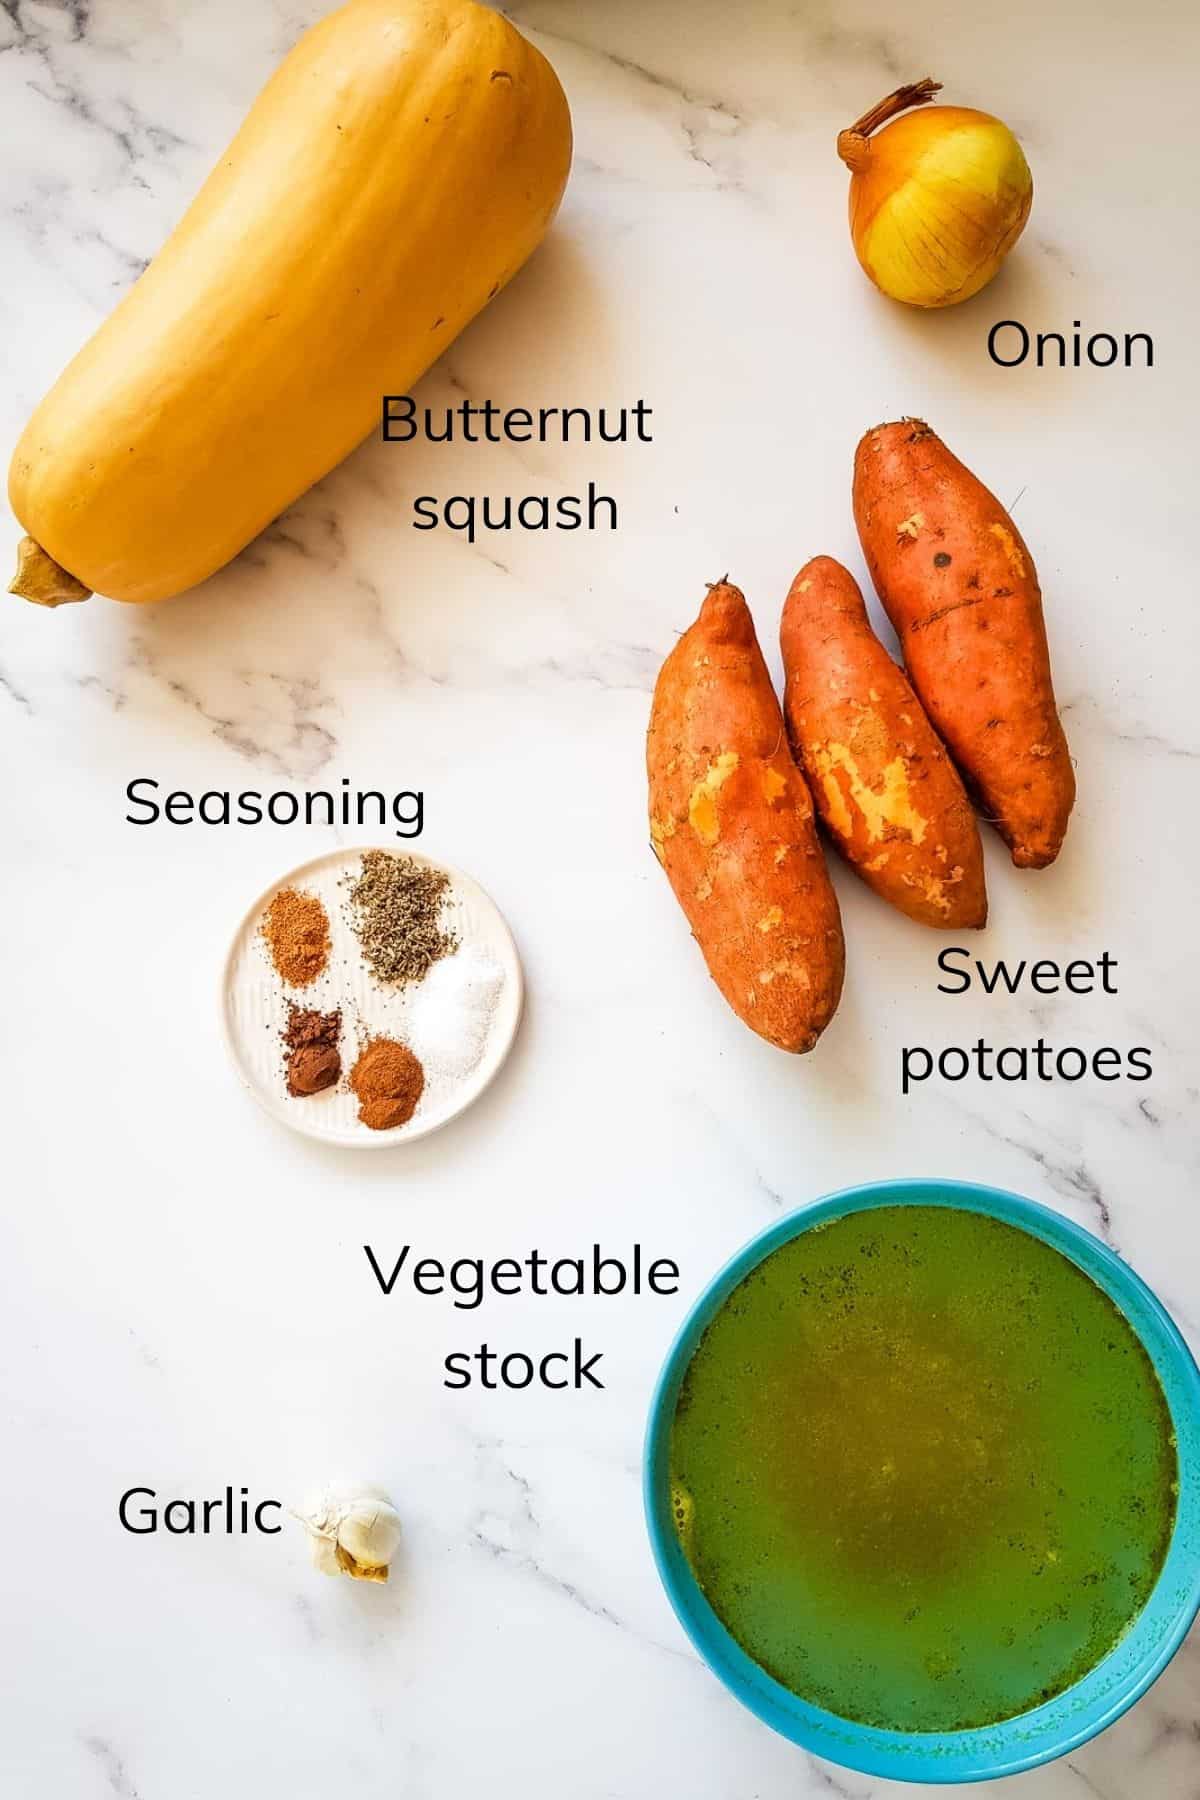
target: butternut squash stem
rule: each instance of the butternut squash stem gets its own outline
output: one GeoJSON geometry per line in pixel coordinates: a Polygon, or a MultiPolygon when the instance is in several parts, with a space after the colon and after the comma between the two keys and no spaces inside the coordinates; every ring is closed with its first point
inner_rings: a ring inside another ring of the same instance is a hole
{"type": "Polygon", "coordinates": [[[83,601],[90,597],[92,590],[62,567],[31,536],[24,536],[18,548],[18,566],[8,591],[35,604],[52,608],[62,604],[83,601]]]}

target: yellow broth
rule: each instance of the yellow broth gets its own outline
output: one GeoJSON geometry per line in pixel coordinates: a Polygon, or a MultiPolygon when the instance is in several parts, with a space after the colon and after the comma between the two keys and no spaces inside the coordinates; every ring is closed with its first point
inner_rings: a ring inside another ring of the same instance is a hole
{"type": "Polygon", "coordinates": [[[1169,1410],[1148,1355],[1116,1306],[1076,1265],[1030,1234],[977,1213],[920,1205],[866,1211],[808,1230],[770,1255],[731,1294],[707,1328],[683,1380],[670,1439],[673,1510],[680,1543],[711,1606],[746,1653],[792,1692],[845,1718],[900,1731],[950,1730],[994,1723],[1037,1706],[1079,1680],[1104,1657],[1145,1604],[1165,1558],[1176,1512],[1177,1464],[1169,1410]]]}

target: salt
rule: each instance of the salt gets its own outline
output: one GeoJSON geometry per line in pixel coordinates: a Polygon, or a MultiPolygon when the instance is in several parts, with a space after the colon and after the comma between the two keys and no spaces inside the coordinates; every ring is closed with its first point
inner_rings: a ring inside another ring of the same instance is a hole
{"type": "Polygon", "coordinates": [[[429,1075],[460,1079],[472,1073],[482,1058],[504,981],[503,969],[474,947],[465,946],[433,965],[413,995],[409,1023],[409,1043],[429,1075]]]}

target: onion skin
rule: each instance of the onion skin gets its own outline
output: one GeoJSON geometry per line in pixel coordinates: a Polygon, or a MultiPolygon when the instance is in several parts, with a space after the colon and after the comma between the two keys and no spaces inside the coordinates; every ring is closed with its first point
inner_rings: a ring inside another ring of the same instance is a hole
{"type": "Polygon", "coordinates": [[[1006,125],[993,116],[968,108],[937,106],[903,114],[872,137],[853,129],[840,135],[837,149],[851,169],[849,208],[851,234],[860,264],[873,283],[890,298],[922,308],[941,308],[968,300],[990,281],[1023,231],[1032,203],[1032,176],[1018,141],[1006,125]]]}

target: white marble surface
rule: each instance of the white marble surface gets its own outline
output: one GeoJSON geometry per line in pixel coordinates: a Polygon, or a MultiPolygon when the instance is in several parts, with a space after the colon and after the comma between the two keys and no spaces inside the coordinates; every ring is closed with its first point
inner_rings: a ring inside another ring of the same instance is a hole
{"type": "MultiPolygon", "coordinates": [[[[510,1796],[524,1800],[766,1800],[893,1790],[813,1761],[751,1720],[692,1656],[653,1575],[639,1508],[639,1447],[650,1384],[684,1306],[724,1256],[783,1207],[865,1178],[930,1172],[1011,1185],[1104,1233],[1200,1332],[1200,1232],[1195,1221],[1197,636],[1194,535],[1195,11],[1178,0],[1005,8],[783,0],[527,0],[515,13],[560,68],[577,121],[577,167],[553,241],[423,384],[431,402],[466,392],[510,405],[649,401],[656,441],[627,449],[361,450],[204,591],[144,612],[97,600],[50,615],[7,601],[0,630],[6,1125],[0,1369],[4,1406],[0,1788],[31,1800],[510,1796]],[[838,872],[851,960],[843,1008],[814,1057],[792,1062],[748,1036],[718,1001],[646,845],[641,742],[655,667],[712,578],[730,570],[769,635],[794,568],[819,549],[861,565],[848,509],[850,452],[868,424],[919,411],[1011,502],[1040,564],[1081,799],[1060,866],[1020,878],[988,841],[993,917],[980,954],[1119,957],[1118,997],[981,1003],[934,992],[936,943],[838,872]],[[186,789],[352,783],[425,789],[425,849],[469,867],[507,910],[528,964],[529,1014],[509,1069],[476,1111],[440,1137],[384,1157],[327,1153],[274,1127],[240,1090],[220,1054],[214,987],[224,941],[254,891],[340,834],[292,829],[139,829],[123,823],[125,783],[141,774],[186,789]],[[1018,255],[982,299],[942,317],[893,309],[866,285],[848,249],[835,131],[894,84],[928,71],[1019,129],[1036,175],[1035,214],[1018,255]],[[131,1539],[116,1524],[123,1488],[202,1496],[232,1483],[288,1498],[343,1472],[386,1483],[409,1522],[400,1578],[384,1592],[316,1576],[300,1540],[131,1539]],[[477,1315],[377,1292],[361,1250],[493,1255],[634,1241],[683,1265],[677,1300],[497,1301],[477,1315]],[[896,1080],[901,1043],[1022,1042],[1153,1047],[1149,1085],[929,1085],[904,1101],[896,1080]],[[574,488],[592,475],[621,499],[620,535],[459,542],[406,527],[412,494],[574,488]],[[545,1349],[577,1333],[605,1352],[606,1392],[583,1397],[444,1393],[441,1356],[479,1342],[545,1349]],[[1000,371],[985,359],[987,325],[1014,314],[1033,326],[1152,331],[1153,373],[1000,371]]],[[[37,397],[156,248],[275,60],[320,9],[315,0],[4,0],[0,10],[0,368],[4,455],[37,397]]],[[[1196,1640],[1137,1709],[1097,1744],[1022,1781],[1029,1800],[1184,1800],[1200,1787],[1196,1640]]]]}

